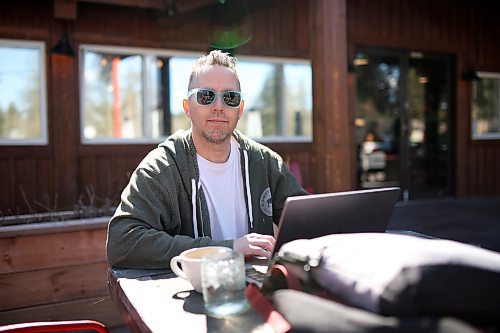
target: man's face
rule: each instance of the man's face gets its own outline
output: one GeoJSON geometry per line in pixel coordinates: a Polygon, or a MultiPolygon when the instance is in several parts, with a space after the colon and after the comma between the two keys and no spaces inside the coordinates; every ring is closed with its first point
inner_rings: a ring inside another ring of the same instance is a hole
{"type": "MultiPolygon", "coordinates": [[[[188,99],[183,101],[183,106],[185,114],[191,119],[193,135],[209,142],[219,144],[228,141],[240,118],[243,112],[243,100],[238,107],[229,107],[224,104],[222,100],[222,96],[217,96],[215,102],[209,105],[199,105],[196,100],[196,94],[192,94],[188,99]]],[[[228,68],[223,66],[207,66],[201,70],[192,82],[192,88],[201,88],[210,89],[218,93],[226,91],[239,91],[240,89],[237,78],[234,72],[228,68]]]]}

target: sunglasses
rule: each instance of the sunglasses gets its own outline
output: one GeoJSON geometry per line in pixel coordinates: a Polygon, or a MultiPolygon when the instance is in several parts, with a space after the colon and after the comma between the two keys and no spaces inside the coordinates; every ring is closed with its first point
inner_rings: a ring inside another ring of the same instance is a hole
{"type": "Polygon", "coordinates": [[[188,91],[187,98],[196,93],[196,102],[200,105],[205,106],[213,104],[218,96],[222,96],[222,100],[224,104],[228,107],[235,108],[240,106],[242,98],[242,94],[237,91],[225,91],[219,93],[213,90],[209,89],[200,88],[196,88],[188,91]]]}

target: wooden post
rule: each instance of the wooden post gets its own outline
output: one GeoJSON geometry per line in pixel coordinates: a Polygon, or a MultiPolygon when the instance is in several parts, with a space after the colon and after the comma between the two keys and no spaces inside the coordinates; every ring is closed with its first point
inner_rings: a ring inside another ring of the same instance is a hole
{"type": "MultiPolygon", "coordinates": [[[[79,137],[78,95],[75,88],[79,85],[74,82],[78,82],[78,63],[75,58],[63,55],[55,54],[51,54],[50,72],[51,92],[51,100],[49,106],[49,137],[50,143],[53,153],[53,165],[55,184],[55,194],[59,199],[58,208],[70,208],[77,202],[78,196],[78,179],[77,152],[79,137]]],[[[56,42],[63,32],[62,24],[54,24],[52,31],[53,41],[56,42]]]]}
{"type": "Polygon", "coordinates": [[[456,130],[451,140],[456,143],[455,155],[452,162],[455,166],[454,180],[455,194],[458,197],[463,197],[471,194],[470,181],[475,178],[471,174],[471,168],[470,163],[464,163],[460,161],[471,161],[469,138],[471,134],[469,116],[471,101],[471,88],[472,82],[461,78],[462,73],[465,66],[465,62],[462,56],[457,56],[457,67],[456,101],[456,130]]]}
{"type": "Polygon", "coordinates": [[[353,174],[355,170],[353,163],[352,154],[354,150],[352,122],[349,121],[347,66],[347,33],[346,0],[314,0],[310,2],[311,28],[310,33],[312,66],[313,72],[313,103],[314,157],[316,168],[316,192],[328,192],[348,190],[353,189],[353,174]]]}

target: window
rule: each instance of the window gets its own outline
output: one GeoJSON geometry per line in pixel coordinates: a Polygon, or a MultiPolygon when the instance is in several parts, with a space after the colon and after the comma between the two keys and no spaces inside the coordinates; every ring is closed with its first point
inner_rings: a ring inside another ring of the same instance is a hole
{"type": "MultiPolygon", "coordinates": [[[[105,47],[88,45],[81,48],[82,70],[81,98],[82,139],[83,143],[105,143],[158,142],[179,129],[188,129],[191,121],[185,115],[182,108],[182,102],[187,93],[189,74],[194,61],[201,54],[159,50],[145,50],[105,47]]],[[[311,65],[306,61],[265,58],[238,57],[237,69],[239,74],[245,103],[245,113],[238,125],[239,130],[260,141],[272,140],[303,141],[312,141],[312,88],[311,65]]]]}
{"type": "Polygon", "coordinates": [[[500,139],[500,73],[494,73],[478,72],[479,80],[474,81],[472,85],[472,104],[471,125],[472,137],[477,140],[500,139]]]}
{"type": "Polygon", "coordinates": [[[312,141],[312,73],[310,63],[306,61],[266,58],[255,60],[249,57],[239,57],[237,67],[245,102],[245,112],[237,127],[248,135],[260,141],[312,141]]]}
{"type": "Polygon", "coordinates": [[[81,85],[81,127],[82,143],[110,143],[153,142],[158,141],[168,133],[165,116],[168,112],[163,101],[165,82],[164,78],[168,76],[168,58],[150,52],[130,50],[125,48],[107,48],[87,46],[82,46],[81,51],[82,66],[81,85]]]}
{"type": "Polygon", "coordinates": [[[44,145],[48,144],[47,133],[45,62],[45,47],[43,42],[31,42],[0,39],[0,145],[44,145]]]}

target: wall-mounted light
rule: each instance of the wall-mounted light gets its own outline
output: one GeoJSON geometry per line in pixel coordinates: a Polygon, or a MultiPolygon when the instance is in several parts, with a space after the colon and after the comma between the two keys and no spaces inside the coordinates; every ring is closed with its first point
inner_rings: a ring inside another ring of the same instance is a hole
{"type": "Polygon", "coordinates": [[[369,59],[364,53],[358,52],[353,60],[353,65],[356,66],[364,66],[369,64],[369,59]]]}
{"type": "Polygon", "coordinates": [[[364,127],[366,124],[366,122],[364,118],[356,118],[354,121],[355,126],[360,127],[364,127]]]}
{"type": "Polygon", "coordinates": [[[75,54],[69,42],[68,34],[65,31],[55,46],[51,48],[50,52],[56,54],[58,54],[70,57],[75,57],[75,54]]]}
{"type": "Polygon", "coordinates": [[[420,84],[427,84],[429,82],[429,78],[426,76],[419,76],[418,80],[420,84]]]}
{"type": "Polygon", "coordinates": [[[364,66],[369,64],[369,59],[367,58],[356,58],[353,60],[353,64],[356,66],[364,66]]]}
{"type": "Polygon", "coordinates": [[[353,61],[348,60],[348,72],[356,72],[359,67],[368,65],[370,62],[369,58],[364,54],[360,52],[358,52],[352,60],[353,61]]]}

